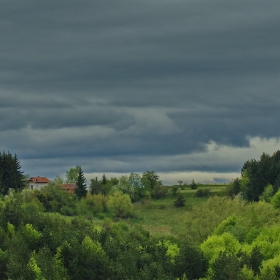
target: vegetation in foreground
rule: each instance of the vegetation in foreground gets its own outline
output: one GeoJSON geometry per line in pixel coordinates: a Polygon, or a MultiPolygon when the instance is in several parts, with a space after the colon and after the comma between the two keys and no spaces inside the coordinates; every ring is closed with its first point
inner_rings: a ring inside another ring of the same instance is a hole
{"type": "MultiPolygon", "coordinates": [[[[5,153],[0,155],[0,184],[2,196],[0,200],[0,279],[7,279],[205,279],[280,279],[280,194],[278,185],[280,170],[280,153],[276,152],[271,156],[263,154],[259,161],[252,160],[245,163],[242,169],[241,178],[237,178],[229,186],[201,186],[193,181],[190,187],[181,183],[170,187],[162,186],[157,175],[152,171],[148,171],[142,175],[134,174],[108,180],[105,175],[100,181],[96,179],[92,180],[89,193],[79,192],[69,195],[59,187],[60,180],[55,181],[40,191],[31,191],[23,189],[24,181],[17,158],[5,153]],[[13,183],[15,187],[7,191],[6,182],[16,182],[16,180],[7,180],[7,161],[14,170],[10,173],[22,181],[21,185],[13,183]],[[254,184],[256,176],[263,182],[254,184]]],[[[78,175],[82,191],[84,184],[82,170],[78,168],[78,175]]]]}

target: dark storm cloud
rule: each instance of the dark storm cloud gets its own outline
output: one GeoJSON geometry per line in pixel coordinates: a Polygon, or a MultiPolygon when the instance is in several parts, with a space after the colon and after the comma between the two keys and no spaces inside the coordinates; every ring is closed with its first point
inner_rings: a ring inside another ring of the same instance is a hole
{"type": "Polygon", "coordinates": [[[95,125],[107,125],[119,129],[119,130],[127,128],[133,121],[133,116],[122,112],[118,112],[112,108],[110,110],[96,107],[88,107],[84,106],[83,108],[79,107],[59,108],[46,107],[43,105],[35,106],[29,105],[25,110],[21,109],[15,114],[11,114],[11,109],[8,108],[0,110],[0,127],[2,130],[28,127],[29,126],[34,129],[48,129],[53,128],[55,129],[71,127],[85,127],[95,125]]]}
{"type": "MultiPolygon", "coordinates": [[[[10,1],[2,1],[0,13],[0,139],[3,149],[15,151],[25,159],[42,159],[54,166],[53,160],[59,161],[58,169],[76,161],[90,169],[88,159],[97,158],[103,170],[126,172],[147,167],[162,171],[203,170],[224,172],[237,169],[238,161],[226,165],[209,161],[190,164],[183,161],[165,165],[155,159],[165,156],[174,157],[183,154],[207,152],[207,145],[210,141],[235,147],[245,147],[250,145],[249,137],[279,137],[278,127],[280,99],[279,95],[280,47],[279,27],[280,23],[280,2],[275,0],[263,1],[183,1],[179,0],[131,1],[46,1],[10,1]],[[139,158],[139,163],[130,160],[126,156],[139,158]],[[153,157],[148,161],[152,164],[147,166],[147,157],[153,157]],[[120,159],[108,162],[109,158],[120,159]]],[[[98,171],[98,162],[93,170],[98,171]]]]}

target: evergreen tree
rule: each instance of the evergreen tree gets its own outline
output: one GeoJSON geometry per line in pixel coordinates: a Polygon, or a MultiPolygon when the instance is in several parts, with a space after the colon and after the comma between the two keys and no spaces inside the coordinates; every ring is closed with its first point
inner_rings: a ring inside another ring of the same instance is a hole
{"type": "Polygon", "coordinates": [[[194,180],[193,178],[190,185],[191,190],[192,189],[197,189],[197,185],[194,180]]]}
{"type": "Polygon", "coordinates": [[[101,193],[102,189],[102,186],[98,180],[97,176],[95,179],[92,179],[90,180],[91,182],[89,189],[90,189],[90,192],[93,196],[93,194],[97,194],[101,193]]]}
{"type": "Polygon", "coordinates": [[[240,271],[240,263],[239,258],[231,254],[227,254],[226,252],[220,252],[219,256],[215,261],[212,268],[213,270],[213,279],[217,280],[221,280],[230,279],[239,280],[243,279],[241,274],[240,271]]]}
{"type": "Polygon", "coordinates": [[[183,194],[181,193],[180,192],[177,196],[177,198],[174,203],[174,206],[178,208],[180,207],[184,207],[185,205],[185,198],[183,194]]]}
{"type": "Polygon", "coordinates": [[[20,190],[24,188],[25,184],[23,172],[21,170],[20,164],[17,155],[13,156],[8,152],[9,153],[2,152],[4,153],[0,153],[0,193],[4,194],[5,195],[7,194],[9,189],[20,190]]]}
{"type": "Polygon", "coordinates": [[[243,193],[245,198],[249,201],[258,201],[266,186],[269,184],[273,186],[273,193],[276,193],[279,188],[280,184],[279,180],[280,172],[280,151],[278,150],[271,156],[264,153],[261,156],[259,160],[252,159],[245,162],[242,168],[241,173],[241,189],[243,193]]]}
{"type": "Polygon", "coordinates": [[[79,199],[85,197],[87,193],[86,184],[86,180],[83,173],[82,169],[79,165],[78,179],[77,177],[75,192],[79,199]]]}
{"type": "Polygon", "coordinates": [[[101,183],[102,181],[102,185],[106,185],[106,184],[108,180],[105,174],[102,175],[101,183]]]}

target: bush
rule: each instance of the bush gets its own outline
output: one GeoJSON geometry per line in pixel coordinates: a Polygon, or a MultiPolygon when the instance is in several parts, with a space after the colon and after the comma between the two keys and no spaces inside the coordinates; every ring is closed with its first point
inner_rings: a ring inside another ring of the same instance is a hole
{"type": "Polygon", "coordinates": [[[195,194],[194,196],[197,197],[201,197],[199,198],[204,197],[209,197],[210,195],[210,189],[198,189],[195,194]]]}
{"type": "Polygon", "coordinates": [[[113,195],[109,197],[108,201],[108,205],[109,209],[110,210],[118,217],[128,217],[132,215],[133,205],[132,205],[130,196],[127,194],[123,194],[122,192],[118,191],[116,191],[113,195]]]}
{"type": "Polygon", "coordinates": [[[62,206],[60,210],[60,212],[62,215],[69,216],[74,216],[75,214],[75,209],[72,208],[68,206],[62,206]]]}
{"type": "Polygon", "coordinates": [[[151,195],[153,199],[158,199],[166,197],[166,196],[168,192],[169,187],[167,186],[163,186],[159,184],[157,184],[152,191],[151,195]]]}
{"type": "Polygon", "coordinates": [[[179,190],[179,187],[177,185],[173,185],[171,189],[172,195],[175,196],[176,196],[179,190]]]}

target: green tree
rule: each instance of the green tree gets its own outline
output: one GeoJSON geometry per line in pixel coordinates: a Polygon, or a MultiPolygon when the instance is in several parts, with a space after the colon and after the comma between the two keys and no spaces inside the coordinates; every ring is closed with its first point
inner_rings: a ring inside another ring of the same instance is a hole
{"type": "Polygon", "coordinates": [[[86,185],[86,180],[83,173],[82,169],[79,165],[78,177],[76,183],[76,185],[75,192],[78,198],[81,199],[81,198],[86,196],[87,192],[86,185]]]}
{"type": "Polygon", "coordinates": [[[90,193],[93,195],[94,194],[98,194],[102,192],[102,186],[100,182],[99,182],[97,177],[94,179],[89,180],[91,181],[89,189],[90,189],[90,193]]]}
{"type": "Polygon", "coordinates": [[[272,205],[277,209],[279,209],[280,207],[280,190],[278,190],[276,194],[272,197],[271,202],[272,205]]]}
{"type": "Polygon", "coordinates": [[[220,252],[219,257],[217,258],[212,266],[213,272],[213,279],[218,280],[232,279],[237,280],[244,280],[244,279],[241,273],[240,264],[238,257],[232,254],[228,254],[225,252],[220,252]]]}
{"type": "Polygon", "coordinates": [[[194,247],[184,242],[183,243],[180,247],[179,254],[175,256],[174,261],[173,269],[174,271],[174,276],[178,278],[175,279],[187,279],[182,277],[184,275],[189,279],[202,279],[206,274],[208,266],[208,262],[203,253],[199,248],[194,247]]]}
{"type": "Polygon", "coordinates": [[[9,153],[2,152],[4,153],[0,153],[0,192],[4,195],[8,193],[9,189],[20,190],[22,190],[26,185],[26,181],[23,174],[17,155],[13,156],[8,152],[9,153]]]}
{"type": "Polygon", "coordinates": [[[102,181],[102,185],[106,185],[106,184],[108,180],[105,174],[102,175],[101,183],[102,181]]]}
{"type": "Polygon", "coordinates": [[[114,187],[121,191],[125,194],[128,194],[132,200],[134,200],[135,192],[135,188],[130,184],[129,177],[125,175],[124,175],[119,178],[119,180],[118,184],[114,187]]]}
{"type": "Polygon", "coordinates": [[[273,195],[273,186],[270,184],[268,184],[265,188],[263,192],[260,197],[260,200],[264,201],[269,203],[270,202],[273,195]]]}
{"type": "Polygon", "coordinates": [[[153,171],[148,170],[142,174],[142,177],[148,178],[146,179],[150,182],[150,186],[152,190],[156,185],[158,181],[159,177],[160,176],[153,171]]]}
{"type": "Polygon", "coordinates": [[[280,152],[278,149],[271,157],[267,154],[263,153],[259,160],[252,159],[245,162],[242,168],[241,173],[241,189],[243,193],[245,198],[249,201],[259,201],[260,197],[264,191],[265,187],[270,184],[273,186],[273,191],[275,194],[279,187],[280,183],[280,152]]]}
{"type": "Polygon", "coordinates": [[[190,185],[191,190],[192,189],[197,189],[197,185],[195,181],[194,180],[193,178],[190,185]]]}
{"type": "Polygon", "coordinates": [[[177,198],[174,203],[174,206],[179,208],[180,207],[184,207],[185,205],[185,198],[183,194],[182,193],[178,193],[177,198]]]}
{"type": "Polygon", "coordinates": [[[124,194],[120,191],[116,191],[113,195],[109,197],[108,204],[109,209],[115,213],[117,217],[126,217],[131,216],[133,208],[133,206],[131,202],[131,200],[128,194],[124,194]]]}
{"type": "Polygon", "coordinates": [[[64,180],[63,182],[63,178],[58,175],[51,181],[56,185],[59,185],[63,184],[64,180]]]}
{"type": "Polygon", "coordinates": [[[71,183],[75,183],[77,182],[80,168],[81,167],[77,165],[75,168],[70,168],[69,171],[66,172],[66,183],[70,184],[71,183]]]}
{"type": "Polygon", "coordinates": [[[178,182],[180,188],[182,186],[183,182],[182,180],[178,180],[177,182],[178,182]]]}
{"type": "Polygon", "coordinates": [[[239,178],[237,178],[233,180],[226,188],[226,194],[231,197],[233,197],[239,194],[241,190],[241,183],[239,178]]]}

